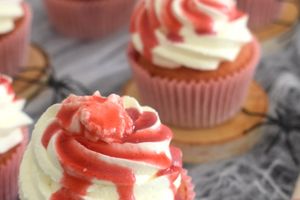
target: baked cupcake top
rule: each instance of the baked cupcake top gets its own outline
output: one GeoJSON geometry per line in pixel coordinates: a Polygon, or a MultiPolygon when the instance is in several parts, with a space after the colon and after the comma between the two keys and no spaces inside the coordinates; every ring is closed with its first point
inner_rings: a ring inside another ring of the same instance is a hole
{"type": "Polygon", "coordinates": [[[0,74],[0,155],[5,153],[17,145],[20,144],[23,139],[22,128],[27,125],[31,123],[31,119],[22,111],[25,101],[22,99],[16,99],[15,94],[11,85],[12,80],[8,77],[0,74]]]}
{"type": "Polygon", "coordinates": [[[47,199],[56,200],[60,199],[131,200],[154,200],[173,200],[181,181],[182,162],[180,150],[170,146],[172,135],[171,130],[160,122],[157,112],[151,108],[142,106],[133,98],[125,96],[121,97],[114,95],[105,98],[96,93],[92,96],[76,96],[72,95],[62,102],[49,108],[43,115],[37,123],[29,146],[22,161],[20,179],[20,192],[22,200],[34,200],[47,199]]]}
{"type": "Polygon", "coordinates": [[[24,0],[0,0],[0,34],[5,34],[11,32],[15,27],[15,21],[20,18],[24,15],[24,10],[22,7],[22,1],[24,0]]]}
{"type": "Polygon", "coordinates": [[[253,39],[251,34],[247,26],[248,16],[236,9],[236,2],[233,0],[141,0],[136,7],[131,20],[131,42],[135,50],[139,52],[146,59],[154,64],[162,67],[171,68],[185,67],[193,69],[204,70],[216,70],[223,61],[234,61],[244,45],[253,39]]]}

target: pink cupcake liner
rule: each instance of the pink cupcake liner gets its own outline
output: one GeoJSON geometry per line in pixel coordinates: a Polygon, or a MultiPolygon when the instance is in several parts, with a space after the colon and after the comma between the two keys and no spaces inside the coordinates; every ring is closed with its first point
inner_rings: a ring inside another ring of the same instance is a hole
{"type": "MultiPolygon", "coordinates": [[[[184,190],[185,194],[180,194],[176,195],[175,200],[194,200],[194,199],[196,195],[194,191],[194,185],[193,185],[191,177],[188,176],[187,171],[188,170],[183,169],[181,175],[182,180],[181,187],[184,187],[184,190]]],[[[181,190],[180,192],[182,192],[181,190]]]]}
{"type": "Polygon", "coordinates": [[[91,39],[98,38],[109,33],[114,31],[118,28],[123,25],[129,24],[130,15],[136,0],[95,0],[91,1],[83,0],[45,0],[45,3],[49,17],[51,22],[58,31],[67,36],[84,39],[91,39]]]}
{"type": "Polygon", "coordinates": [[[25,65],[26,60],[28,51],[30,30],[31,22],[31,18],[32,18],[30,9],[28,5],[24,3],[24,15],[22,21],[16,28],[16,29],[6,35],[0,37],[0,51],[0,73],[3,73],[12,76],[16,75],[25,65]]]}
{"type": "Polygon", "coordinates": [[[248,89],[253,77],[260,55],[259,46],[255,39],[255,51],[253,55],[253,59],[243,69],[225,77],[209,81],[189,81],[191,82],[172,80],[156,76],[152,76],[136,62],[136,56],[137,54],[133,48],[129,46],[129,60],[142,102],[155,108],[158,112],[163,122],[172,125],[184,128],[208,128],[219,124],[233,117],[240,109],[248,93],[248,89]]]}
{"type": "Polygon", "coordinates": [[[24,138],[21,144],[18,146],[16,150],[10,158],[0,165],[0,199],[3,200],[16,200],[18,196],[18,180],[19,168],[21,160],[27,144],[29,138],[28,131],[27,129],[24,129],[24,138]]]}
{"type": "Polygon", "coordinates": [[[249,27],[253,29],[257,29],[269,24],[270,24],[274,21],[279,17],[282,6],[282,1],[278,0],[238,0],[237,2],[238,8],[245,12],[249,14],[249,27]]]}

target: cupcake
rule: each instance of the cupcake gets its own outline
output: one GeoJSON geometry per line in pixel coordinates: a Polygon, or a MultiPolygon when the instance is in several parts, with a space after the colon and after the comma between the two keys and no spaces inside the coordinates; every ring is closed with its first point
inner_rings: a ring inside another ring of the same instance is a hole
{"type": "Polygon", "coordinates": [[[2,0],[0,3],[0,66],[0,72],[11,76],[15,75],[23,68],[26,61],[29,39],[31,19],[31,13],[28,5],[20,0],[2,0]]]}
{"type": "Polygon", "coordinates": [[[24,105],[24,100],[16,99],[16,98],[11,85],[11,79],[7,77],[0,74],[0,200],[10,200],[17,199],[18,194],[17,181],[18,173],[21,160],[23,154],[28,140],[28,131],[26,127],[31,121],[31,120],[26,114],[21,111],[24,105]]]}
{"type": "Polygon", "coordinates": [[[283,5],[281,0],[237,0],[237,4],[238,8],[245,12],[249,14],[249,25],[251,29],[258,29],[270,24],[276,20],[279,16],[283,5]]]}
{"type": "Polygon", "coordinates": [[[142,102],[155,108],[158,112],[163,122],[183,128],[206,128],[220,124],[233,117],[240,109],[246,97],[260,55],[258,42],[251,34],[247,27],[247,15],[236,9],[235,1],[231,0],[223,1],[202,1],[184,0],[180,1],[174,0],[165,1],[157,0],[141,0],[134,11],[131,22],[131,39],[128,50],[128,57],[142,102]]]}
{"type": "Polygon", "coordinates": [[[110,33],[129,22],[130,14],[134,5],[137,0],[44,0],[47,11],[51,22],[55,26],[56,30],[65,35],[68,36],[81,39],[94,39],[110,33]]]}
{"type": "Polygon", "coordinates": [[[157,112],[151,108],[142,106],[133,98],[127,96],[121,97],[114,95],[104,98],[98,92],[91,96],[77,96],[71,95],[60,104],[54,105],[47,110],[38,121],[33,132],[32,138],[24,156],[21,166],[19,181],[21,200],[33,200],[50,199],[54,200],[73,199],[108,200],[127,200],[131,199],[140,200],[193,200],[195,195],[191,181],[182,167],[181,151],[174,147],[170,147],[172,133],[170,129],[161,123],[157,112]]]}

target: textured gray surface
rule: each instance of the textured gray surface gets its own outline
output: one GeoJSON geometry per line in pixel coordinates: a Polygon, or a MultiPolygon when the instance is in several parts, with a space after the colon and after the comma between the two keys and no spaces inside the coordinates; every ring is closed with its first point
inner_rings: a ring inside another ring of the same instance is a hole
{"type": "MultiPolygon", "coordinates": [[[[190,175],[193,177],[197,192],[197,199],[214,200],[246,200],[250,199],[261,200],[286,200],[290,198],[299,170],[299,166],[297,167],[293,162],[285,144],[280,140],[269,153],[265,153],[265,149],[269,141],[278,132],[278,128],[274,127],[269,127],[265,129],[266,136],[263,141],[247,154],[235,159],[207,165],[192,166],[188,166],[190,175]]],[[[128,35],[125,27],[120,31],[98,41],[88,42],[81,42],[63,37],[55,32],[49,24],[41,0],[28,0],[32,5],[34,13],[32,40],[40,45],[50,54],[51,60],[59,78],[66,76],[70,76],[86,85],[92,90],[100,90],[104,95],[113,92],[118,92],[124,82],[130,78],[130,73],[125,54],[126,44],[128,40],[128,35]]],[[[300,65],[300,29],[296,29],[296,36],[291,45],[275,54],[265,56],[258,68],[256,78],[268,92],[270,96],[271,104],[270,112],[272,115],[279,102],[289,106],[295,110],[300,109],[300,65]]],[[[32,117],[37,118],[51,103],[49,98],[52,94],[52,90],[45,90],[38,97],[31,101],[26,109],[32,117]]],[[[293,146],[299,152],[300,132],[293,132],[289,134],[292,140],[293,146]]]]}

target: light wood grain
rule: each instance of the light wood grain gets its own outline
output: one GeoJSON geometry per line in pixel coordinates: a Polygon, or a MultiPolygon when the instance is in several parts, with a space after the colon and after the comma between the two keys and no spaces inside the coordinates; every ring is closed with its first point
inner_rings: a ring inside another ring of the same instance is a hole
{"type": "Polygon", "coordinates": [[[17,76],[13,83],[14,90],[16,91],[18,97],[23,97],[21,98],[29,99],[31,98],[41,90],[45,85],[44,83],[46,82],[49,76],[49,72],[43,72],[43,70],[47,70],[47,67],[49,67],[49,60],[47,54],[39,47],[35,45],[31,45],[30,48],[29,52],[26,66],[24,70],[19,74],[17,76]],[[28,82],[31,80],[34,81],[38,81],[41,83],[32,83],[28,82]],[[29,81],[25,81],[25,79],[27,80],[29,81]],[[34,67],[34,70],[30,70],[33,69],[34,67]]]}
{"type": "Polygon", "coordinates": [[[298,178],[298,181],[297,181],[295,189],[291,200],[300,200],[300,178],[298,178]]]}

